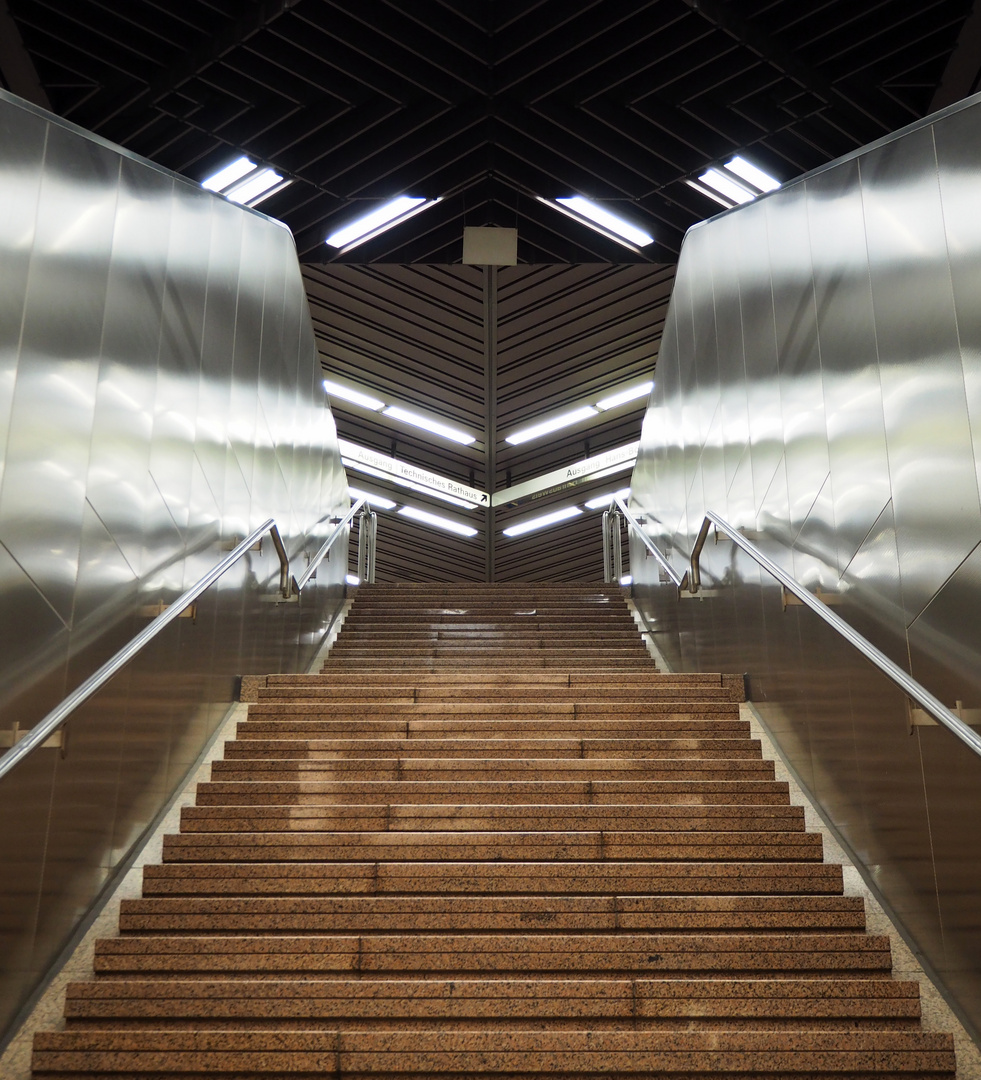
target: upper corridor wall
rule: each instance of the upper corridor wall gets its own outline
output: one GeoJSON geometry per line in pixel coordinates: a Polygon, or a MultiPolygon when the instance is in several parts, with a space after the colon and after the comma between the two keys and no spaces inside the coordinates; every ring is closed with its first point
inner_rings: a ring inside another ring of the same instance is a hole
{"type": "MultiPolygon", "coordinates": [[[[653,535],[682,571],[706,510],[711,509],[756,540],[764,552],[812,590],[831,595],[841,614],[951,707],[981,710],[981,211],[981,99],[975,97],[690,231],[684,245],[633,481],[633,501],[653,535]]],[[[663,649],[680,668],[749,671],[751,695],[795,769],[846,839],[975,1026],[981,1030],[981,867],[976,825],[981,797],[981,761],[942,727],[911,725],[904,698],[799,608],[784,608],[779,588],[731,543],[706,545],[702,579],[718,591],[699,602],[676,602],[634,540],[631,553],[638,598],[660,633],[663,649]]]]}
{"type": "MultiPolygon", "coordinates": [[[[350,505],[292,236],[280,223],[241,208],[5,93],[0,93],[0,629],[0,701],[5,735],[30,727],[171,601],[219,562],[232,543],[272,516],[299,571],[350,505]]],[[[176,621],[68,723],[66,750],[38,749],[0,782],[0,1024],[3,1029],[99,891],[178,784],[236,697],[236,677],[245,673],[305,670],[343,600],[346,536],[296,604],[276,605],[280,562],[267,538],[199,600],[194,617],[176,621]]]]}

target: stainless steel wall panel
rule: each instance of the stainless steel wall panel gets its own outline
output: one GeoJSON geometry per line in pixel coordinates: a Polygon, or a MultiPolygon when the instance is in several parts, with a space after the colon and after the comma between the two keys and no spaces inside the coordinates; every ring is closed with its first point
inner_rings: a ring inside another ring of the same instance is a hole
{"type": "MultiPolygon", "coordinates": [[[[981,100],[979,96],[691,231],[683,248],[631,491],[635,509],[652,516],[646,528],[682,572],[706,508],[714,510],[750,535],[764,553],[812,589],[833,595],[840,615],[951,707],[961,701],[969,719],[981,714],[981,515],[978,491],[981,457],[981,224],[976,194],[981,174],[981,100]],[[707,250],[715,305],[710,315],[705,301],[707,250]],[[710,385],[715,337],[718,395],[710,385]],[[719,490],[720,460],[728,483],[719,490]]],[[[981,853],[971,825],[978,815],[981,761],[944,728],[912,722],[905,696],[804,608],[783,606],[780,588],[730,544],[705,544],[701,579],[714,591],[703,600],[679,602],[635,537],[629,545],[636,600],[655,630],[659,647],[676,669],[747,670],[752,699],[784,753],[965,1012],[975,1032],[981,1034],[981,853]]]]}
{"type": "Polygon", "coordinates": [[[85,492],[84,478],[89,447],[119,166],[117,157],[92,144],[76,155],[71,135],[54,126],[48,134],[24,312],[19,360],[10,418],[0,499],[0,537],[66,622],[70,617],[78,556],[78,538],[85,492]],[[61,303],[52,305],[52,295],[59,295],[61,303]]]}
{"type": "Polygon", "coordinates": [[[31,113],[2,111],[0,115],[0,145],[8,146],[4,213],[0,217],[0,249],[5,253],[0,268],[0,451],[5,449],[14,387],[31,253],[33,247],[47,127],[43,119],[31,113]]]}
{"type": "Polygon", "coordinates": [[[968,412],[973,439],[976,476],[981,477],[981,441],[976,434],[981,428],[981,313],[977,300],[981,286],[981,263],[975,255],[981,247],[981,216],[977,212],[976,194],[979,176],[976,148],[981,142],[981,113],[974,109],[966,109],[949,116],[934,126],[934,137],[950,273],[968,412]]]}
{"type": "Polygon", "coordinates": [[[806,204],[806,186],[801,184],[787,191],[785,199],[765,201],[779,371],[780,403],[790,504],[790,523],[793,533],[799,529],[829,471],[822,377],[816,325],[806,204]]]}
{"type": "Polygon", "coordinates": [[[862,159],[861,170],[883,405],[904,600],[909,619],[913,618],[981,537],[981,509],[957,334],[932,131],[927,126],[869,153],[862,159]],[[950,517],[954,506],[956,526],[937,531],[930,523],[950,517]]]}
{"type": "Polygon", "coordinates": [[[888,465],[880,388],[862,202],[857,162],[852,161],[807,181],[807,214],[813,273],[817,331],[820,344],[829,460],[832,478],[834,536],[837,549],[836,566],[839,573],[847,566],[890,497],[888,465]]]}
{"type": "Polygon", "coordinates": [[[770,288],[769,247],[766,237],[766,212],[764,204],[748,204],[740,215],[732,215],[738,225],[738,248],[732,264],[738,280],[744,340],[747,409],[750,420],[750,438],[754,491],[759,504],[770,485],[784,452],[784,445],[772,292],[770,288]]]}
{"type": "MultiPolygon", "coordinates": [[[[0,443],[5,451],[0,467],[0,701],[4,723],[29,728],[182,591],[220,560],[227,546],[270,517],[277,517],[288,552],[313,550],[350,505],[291,236],[278,224],[229,203],[0,92],[0,204],[17,209],[18,222],[0,221],[0,443]]],[[[4,835],[0,848],[0,1030],[6,1026],[108,877],[147,827],[226,713],[241,674],[305,668],[342,603],[347,553],[343,542],[299,603],[273,604],[281,568],[269,540],[199,599],[193,618],[178,619],[67,722],[65,750],[40,748],[0,782],[4,835]]]]}

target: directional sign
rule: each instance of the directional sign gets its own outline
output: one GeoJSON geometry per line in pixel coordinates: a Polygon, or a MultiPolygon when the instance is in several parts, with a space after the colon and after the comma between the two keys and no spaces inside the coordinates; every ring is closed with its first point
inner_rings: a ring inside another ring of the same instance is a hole
{"type": "Polygon", "coordinates": [[[458,482],[339,438],[339,446],[342,458],[351,468],[358,470],[361,465],[364,470],[389,477],[396,483],[423,491],[428,489],[449,495],[473,507],[488,505],[488,496],[486,492],[471,488],[458,482]]]}
{"type": "Polygon", "coordinates": [[[640,441],[636,441],[563,467],[528,481],[494,492],[493,506],[515,505],[579,486],[584,483],[632,467],[636,460],[640,441]]]}

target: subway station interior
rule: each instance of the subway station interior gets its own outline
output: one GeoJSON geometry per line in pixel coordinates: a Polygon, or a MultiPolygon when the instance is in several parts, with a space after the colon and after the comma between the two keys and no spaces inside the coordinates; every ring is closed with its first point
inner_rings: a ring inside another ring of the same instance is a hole
{"type": "Polygon", "coordinates": [[[968,0],[815,0],[176,0],[0,0],[0,1080],[155,1077],[652,1076],[981,1076],[981,7],[968,0]],[[64,993],[64,974],[110,905],[121,904],[120,928],[64,993]],[[161,867],[140,862],[182,804],[180,836],[165,835],[161,867]],[[116,895],[141,871],[143,898],[116,895]]]}

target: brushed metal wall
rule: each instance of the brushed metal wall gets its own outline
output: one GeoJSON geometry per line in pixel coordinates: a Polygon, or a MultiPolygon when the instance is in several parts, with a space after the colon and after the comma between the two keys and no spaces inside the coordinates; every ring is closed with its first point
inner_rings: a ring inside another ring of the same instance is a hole
{"type": "MultiPolygon", "coordinates": [[[[981,98],[974,98],[690,231],[684,246],[632,486],[635,511],[650,516],[649,532],[682,571],[706,509],[712,509],[756,540],[766,553],[810,588],[834,595],[838,612],[950,706],[981,711],[981,305],[981,98]]],[[[731,543],[706,544],[702,580],[718,591],[702,600],[677,600],[635,538],[630,559],[638,600],[655,626],[662,650],[681,669],[748,670],[753,700],[812,793],[848,841],[971,1023],[981,1031],[981,759],[937,725],[909,727],[905,698],[803,608],[782,606],[780,589],[731,543]]],[[[981,712],[968,712],[965,719],[981,725],[981,712]]]]}
{"type": "MultiPolygon", "coordinates": [[[[349,502],[292,237],[281,224],[236,206],[0,92],[0,524],[0,725],[28,728],[146,623],[153,605],[172,600],[222,558],[226,546],[274,516],[299,571],[349,502]]],[[[6,1027],[107,879],[170,795],[234,700],[237,674],[301,669],[311,659],[343,598],[346,543],[323,566],[298,603],[276,605],[279,561],[269,541],[238,564],[198,603],[196,619],[180,618],[69,722],[66,752],[41,748],[0,783],[0,1032],[6,1027]]]]}

